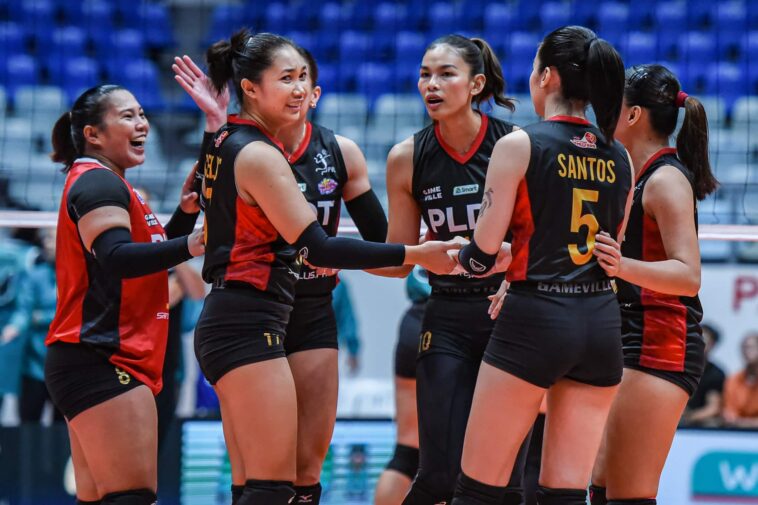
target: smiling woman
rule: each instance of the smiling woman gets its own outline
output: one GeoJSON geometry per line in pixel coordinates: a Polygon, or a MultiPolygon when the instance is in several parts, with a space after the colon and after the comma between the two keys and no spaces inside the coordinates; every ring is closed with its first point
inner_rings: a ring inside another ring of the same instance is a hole
{"type": "Polygon", "coordinates": [[[144,143],[150,128],[139,103],[129,91],[116,85],[102,85],[83,92],[70,111],[63,114],[53,127],[53,160],[64,164],[63,172],[67,174],[58,218],[56,248],[57,308],[45,343],[49,346],[44,378],[52,400],[66,418],[70,436],[78,503],[127,504],[154,504],[157,484],[157,432],[154,394],[161,390],[161,376],[168,326],[168,289],[166,269],[204,252],[201,233],[190,234],[199,211],[197,194],[190,190],[194,168],[182,187],[181,204],[164,230],[146,203],[125,179],[125,170],[145,162],[144,143]]]}

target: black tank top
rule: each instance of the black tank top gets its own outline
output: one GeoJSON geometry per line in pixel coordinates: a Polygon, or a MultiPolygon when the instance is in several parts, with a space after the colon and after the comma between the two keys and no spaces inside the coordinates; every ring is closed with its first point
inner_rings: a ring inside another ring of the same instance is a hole
{"type": "MultiPolygon", "coordinates": [[[[301,191],[317,215],[318,221],[329,236],[336,236],[338,229],[343,189],[348,179],[347,170],[337,141],[332,130],[307,122],[305,136],[299,148],[288,158],[301,191]]],[[[317,276],[315,269],[303,264],[300,270],[300,276],[295,288],[296,296],[315,296],[329,294],[336,287],[337,276],[317,276]]]]}
{"type": "Polygon", "coordinates": [[[237,154],[251,142],[263,142],[283,151],[279,142],[265,133],[255,122],[229,115],[227,124],[218,130],[203,156],[205,189],[205,232],[206,250],[203,269],[203,279],[209,283],[222,279],[228,283],[242,283],[272,295],[290,304],[294,298],[294,287],[297,280],[299,267],[297,250],[285,242],[259,207],[248,205],[239,197],[235,181],[234,167],[237,154]]]}
{"type": "Polygon", "coordinates": [[[592,254],[595,234],[602,230],[616,236],[623,222],[625,207],[632,180],[627,153],[619,142],[607,143],[597,127],[579,117],[557,116],[523,128],[530,138],[531,155],[526,174],[519,185],[511,224],[513,260],[507,274],[508,281],[590,282],[606,280],[606,275],[592,254]]]}
{"type": "MultiPolygon", "coordinates": [[[[496,142],[513,130],[513,124],[482,114],[481,128],[468,153],[459,154],[445,143],[437,124],[433,124],[416,133],[414,137],[412,192],[421,210],[422,217],[434,239],[447,240],[460,236],[471,239],[483,197],[486,174],[491,154],[496,142]]],[[[469,274],[453,275],[436,275],[429,272],[429,282],[432,287],[451,291],[462,290],[486,293],[497,289],[502,281],[503,273],[483,278],[473,278],[469,274]]]]}
{"type": "MultiPolygon", "coordinates": [[[[622,248],[623,256],[644,261],[663,261],[668,259],[657,223],[645,214],[642,203],[645,186],[653,174],[662,166],[670,165],[682,172],[689,181],[694,193],[693,175],[678,159],[675,148],[665,148],[653,155],[639,172],[634,191],[634,198],[622,248]]],[[[690,297],[663,294],[617,279],[619,301],[625,314],[632,316],[636,313],[642,317],[644,313],[661,314],[663,310],[668,313],[665,317],[673,327],[678,319],[683,328],[685,321],[699,323],[703,314],[702,307],[698,296],[690,297]]],[[[695,206],[693,210],[693,217],[697,229],[697,211],[695,206]]]]}

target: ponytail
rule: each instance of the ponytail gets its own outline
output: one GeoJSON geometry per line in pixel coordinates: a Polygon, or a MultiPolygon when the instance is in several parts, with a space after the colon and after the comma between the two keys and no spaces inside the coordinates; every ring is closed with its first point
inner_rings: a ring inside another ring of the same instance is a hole
{"type": "Polygon", "coordinates": [[[52,139],[53,152],[49,155],[53,162],[64,164],[64,172],[68,171],[75,160],[80,154],[74,142],[72,135],[71,112],[64,112],[56,122],[52,131],[52,139]]]}
{"type": "Polygon", "coordinates": [[[469,38],[453,34],[441,37],[432,42],[426,49],[426,52],[440,45],[448,45],[456,51],[471,69],[470,77],[480,74],[485,75],[485,84],[482,92],[472,98],[472,102],[478,106],[492,98],[497,105],[515,111],[514,100],[504,96],[506,85],[499,60],[489,44],[481,38],[469,38]]]}
{"type": "Polygon", "coordinates": [[[621,57],[611,44],[604,40],[598,38],[592,30],[579,26],[567,26],[553,31],[544,38],[538,50],[537,57],[542,71],[547,67],[555,67],[560,75],[562,97],[567,100],[576,100],[590,103],[595,111],[598,126],[608,143],[612,141],[623,100],[624,84],[624,67],[621,57]]]}
{"type": "Polygon", "coordinates": [[[483,73],[486,78],[484,87],[481,93],[473,98],[473,102],[478,105],[492,98],[497,105],[508,109],[512,112],[515,111],[515,105],[513,100],[504,96],[506,85],[500,62],[489,44],[484,39],[478,38],[470,38],[471,42],[479,48],[482,56],[484,70],[483,73]]]}
{"type": "Polygon", "coordinates": [[[701,102],[692,96],[687,96],[683,105],[685,110],[684,121],[676,139],[677,154],[686,167],[693,173],[695,193],[698,200],[702,200],[718,187],[718,183],[711,170],[708,148],[708,126],[706,113],[701,102]]]}
{"type": "Polygon", "coordinates": [[[68,172],[76,158],[84,155],[86,146],[83,130],[86,125],[97,126],[102,125],[103,117],[107,109],[108,97],[112,92],[126,89],[121,86],[110,84],[104,84],[89,89],[82,93],[75,101],[70,112],[63,113],[54,125],[51,136],[53,151],[49,156],[53,161],[64,164],[63,173],[68,172]]]}
{"type": "Polygon", "coordinates": [[[288,45],[299,51],[299,47],[289,39],[269,33],[261,33],[253,35],[246,29],[242,29],[233,34],[230,40],[222,40],[212,45],[206,52],[206,61],[208,65],[208,74],[216,91],[220,93],[231,79],[239,104],[243,105],[243,92],[241,86],[242,79],[246,79],[259,84],[263,72],[272,64],[275,52],[281,48],[288,45]]]}
{"type": "Polygon", "coordinates": [[[627,105],[643,107],[649,112],[650,126],[654,133],[667,142],[676,129],[679,108],[683,107],[685,111],[684,121],[676,139],[677,153],[680,159],[693,175],[695,196],[700,201],[719,186],[711,170],[708,148],[708,125],[706,113],[701,102],[681,91],[681,86],[675,75],[666,67],[655,64],[648,64],[631,67],[627,72],[624,96],[627,105]]]}
{"type": "Polygon", "coordinates": [[[598,126],[608,142],[612,141],[618,121],[623,100],[625,76],[623,61],[617,51],[607,41],[600,39],[593,39],[589,45],[587,59],[587,80],[589,87],[589,101],[592,106],[596,116],[598,126]]]}

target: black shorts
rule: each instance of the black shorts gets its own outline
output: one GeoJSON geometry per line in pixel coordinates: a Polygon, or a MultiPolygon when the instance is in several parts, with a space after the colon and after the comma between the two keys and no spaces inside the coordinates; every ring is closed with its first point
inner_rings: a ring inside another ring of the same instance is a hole
{"type": "MultiPolygon", "coordinates": [[[[618,385],[622,377],[621,320],[618,303],[609,282],[602,291],[591,294],[556,294],[531,283],[514,282],[510,286],[484,357],[485,362],[539,387],[548,388],[562,378],[602,387],[618,385]]],[[[578,284],[575,292],[582,293],[584,284],[578,284]]]]}
{"type": "Polygon", "coordinates": [[[145,384],[132,375],[109,362],[107,357],[87,344],[74,344],[58,342],[49,346],[45,362],[45,382],[52,401],[69,422],[81,412],[145,384]]]}
{"type": "Polygon", "coordinates": [[[235,287],[213,288],[206,299],[196,327],[194,344],[195,353],[203,373],[212,386],[226,373],[240,366],[285,356],[284,341],[289,315],[292,309],[291,305],[274,300],[255,289],[235,287]]]}
{"type": "Polygon", "coordinates": [[[475,295],[449,296],[432,294],[426,304],[418,346],[418,361],[431,354],[440,353],[453,355],[471,362],[480,363],[491,334],[494,323],[490,318],[487,312],[490,302],[484,295],[475,295]]]}
{"type": "Polygon", "coordinates": [[[337,326],[336,319],[332,303],[332,293],[320,296],[296,296],[286,331],[286,337],[284,341],[284,348],[287,355],[300,351],[316,349],[338,349],[337,326]]]}
{"type": "Polygon", "coordinates": [[[622,310],[623,319],[622,324],[622,339],[625,368],[635,369],[666,380],[684,389],[689,396],[693,395],[701,379],[705,365],[705,345],[702,335],[702,330],[699,323],[692,321],[686,322],[686,333],[682,333],[682,341],[669,343],[672,349],[661,349],[667,345],[659,339],[655,350],[651,351],[643,334],[642,313],[622,310]]]}
{"type": "Polygon", "coordinates": [[[415,379],[416,375],[416,359],[419,347],[419,340],[426,303],[424,302],[418,302],[412,304],[406,311],[401,320],[398,333],[398,338],[395,350],[394,363],[394,367],[395,375],[402,378],[415,379]]]}

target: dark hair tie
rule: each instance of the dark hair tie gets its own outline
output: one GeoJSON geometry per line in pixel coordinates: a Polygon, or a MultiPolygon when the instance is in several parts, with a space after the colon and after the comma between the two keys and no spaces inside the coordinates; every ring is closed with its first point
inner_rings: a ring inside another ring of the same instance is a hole
{"type": "Polygon", "coordinates": [[[675,102],[675,107],[680,108],[684,107],[686,99],[687,99],[689,95],[683,91],[679,91],[676,97],[675,102]]]}

